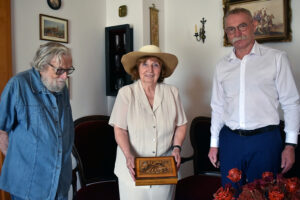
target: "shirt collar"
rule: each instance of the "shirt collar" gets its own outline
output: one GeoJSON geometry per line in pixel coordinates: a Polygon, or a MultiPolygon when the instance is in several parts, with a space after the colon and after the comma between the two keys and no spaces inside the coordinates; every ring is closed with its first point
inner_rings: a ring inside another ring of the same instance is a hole
{"type": "MultiPolygon", "coordinates": [[[[261,56],[260,46],[255,40],[255,42],[249,54],[247,55],[256,55],[261,56]]],[[[234,47],[230,54],[228,58],[229,61],[233,60],[238,59],[235,54],[235,49],[234,47]]]]}
{"type": "Polygon", "coordinates": [[[153,106],[151,111],[151,109],[149,102],[147,98],[140,79],[139,81],[138,79],[137,83],[139,87],[141,92],[142,92],[142,95],[139,95],[140,100],[146,109],[150,109],[149,111],[154,112],[161,104],[163,97],[163,89],[160,87],[162,87],[160,83],[157,83],[156,86],[155,90],[154,101],[153,106]]]}

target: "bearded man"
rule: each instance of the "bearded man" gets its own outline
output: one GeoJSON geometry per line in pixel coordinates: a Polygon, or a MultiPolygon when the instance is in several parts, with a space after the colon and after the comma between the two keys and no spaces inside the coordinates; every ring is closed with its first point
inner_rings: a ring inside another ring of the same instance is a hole
{"type": "Polygon", "coordinates": [[[0,178],[0,188],[10,193],[13,200],[23,200],[27,199],[34,200],[67,200],[72,175],[71,153],[74,137],[74,128],[66,81],[68,77],[74,70],[70,49],[61,44],[53,42],[49,42],[41,46],[37,51],[32,63],[32,68],[26,71],[20,73],[10,79],[5,88],[2,94],[0,102],[0,150],[6,156],[3,165],[0,178]]]}

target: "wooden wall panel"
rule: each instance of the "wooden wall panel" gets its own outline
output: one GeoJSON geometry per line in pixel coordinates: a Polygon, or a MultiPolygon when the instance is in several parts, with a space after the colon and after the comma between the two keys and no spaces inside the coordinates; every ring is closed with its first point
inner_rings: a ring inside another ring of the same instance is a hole
{"type": "Polygon", "coordinates": [[[11,46],[11,21],[10,0],[0,0],[0,61],[1,59],[0,66],[0,91],[1,93],[5,85],[11,76],[12,74],[12,67],[11,46]]]}
{"type": "MultiPolygon", "coordinates": [[[[0,0],[0,93],[2,93],[2,91],[12,74],[12,70],[11,41],[11,15],[10,4],[10,0],[0,0]]],[[[0,199],[3,200],[10,200],[10,195],[4,191],[0,190],[0,199]]],[[[1,167],[4,159],[4,155],[0,152],[0,174],[1,172],[1,167]]]]}

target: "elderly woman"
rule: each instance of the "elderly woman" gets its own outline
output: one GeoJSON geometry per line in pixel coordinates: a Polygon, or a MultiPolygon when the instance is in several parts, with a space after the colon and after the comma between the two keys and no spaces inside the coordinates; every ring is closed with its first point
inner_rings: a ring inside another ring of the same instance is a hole
{"type": "Polygon", "coordinates": [[[177,66],[178,60],[176,56],[168,53],[161,52],[159,48],[153,45],[148,45],[143,47],[138,51],[131,52],[123,56],[121,61],[126,72],[131,75],[132,79],[136,81],[132,84],[124,87],[120,89],[114,105],[109,124],[114,127],[115,137],[118,144],[117,155],[115,166],[115,173],[118,177],[119,181],[119,188],[121,200],[143,199],[144,200],[152,199],[157,200],[163,199],[164,200],[173,199],[175,186],[171,185],[139,186],[135,186],[135,165],[134,161],[135,157],[155,157],[173,155],[179,169],[181,161],[180,156],[181,146],[185,137],[187,120],[179,96],[178,89],[172,86],[163,83],[164,78],[169,77],[173,72],[177,66]]]}

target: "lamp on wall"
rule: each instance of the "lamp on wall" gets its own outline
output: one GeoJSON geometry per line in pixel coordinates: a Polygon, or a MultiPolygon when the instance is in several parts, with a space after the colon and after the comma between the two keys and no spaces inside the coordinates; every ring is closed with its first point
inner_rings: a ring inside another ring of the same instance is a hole
{"type": "Polygon", "coordinates": [[[200,22],[202,23],[202,27],[198,30],[200,31],[198,33],[197,24],[195,24],[195,32],[194,36],[195,36],[197,41],[202,41],[204,44],[205,38],[206,40],[205,30],[205,26],[206,20],[204,18],[204,16],[200,22]]]}

